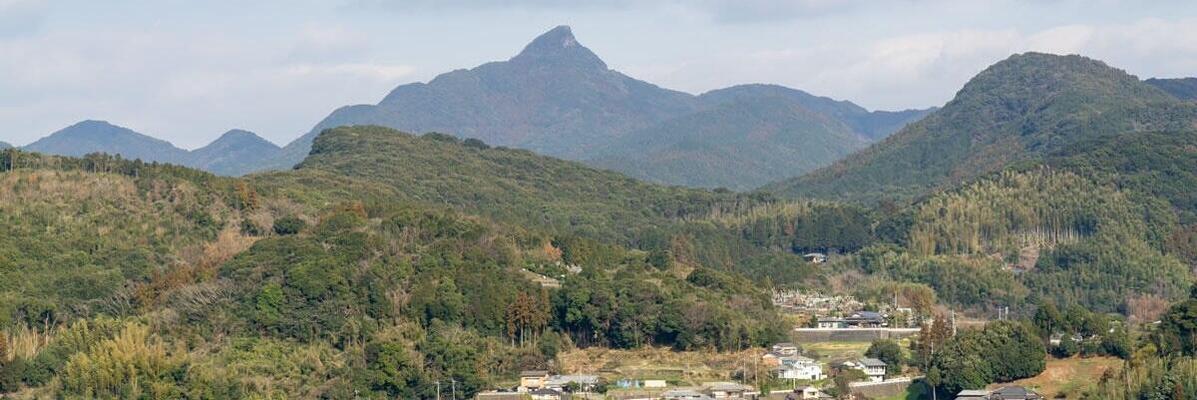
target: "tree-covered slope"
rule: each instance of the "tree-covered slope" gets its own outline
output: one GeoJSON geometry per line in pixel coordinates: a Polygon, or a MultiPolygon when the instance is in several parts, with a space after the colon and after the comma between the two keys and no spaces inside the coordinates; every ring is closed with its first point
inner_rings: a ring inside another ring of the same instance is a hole
{"type": "Polygon", "coordinates": [[[830,166],[801,177],[770,185],[767,190],[788,195],[870,200],[886,198],[909,199],[937,188],[952,186],[1019,161],[1040,159],[1051,152],[1084,140],[1149,131],[1189,128],[1197,114],[1195,107],[1180,102],[1163,92],[1122,71],[1085,57],[1028,53],[1013,56],[988,68],[975,77],[944,107],[887,139],[830,166]]]}
{"type": "MultiPolygon", "coordinates": [[[[739,196],[731,193],[648,184],[616,173],[594,169],[579,163],[537,155],[530,151],[488,146],[477,140],[462,141],[451,136],[439,134],[415,136],[387,128],[372,126],[333,128],[317,138],[310,156],[296,167],[301,176],[307,171],[324,171],[383,184],[392,188],[405,200],[434,204],[443,204],[492,216],[500,220],[539,225],[561,232],[580,231],[612,237],[630,237],[638,230],[655,226],[667,221],[705,216],[715,205],[734,202],[739,196]]],[[[274,178],[269,174],[262,177],[263,182],[274,178]]]]}
{"type": "Polygon", "coordinates": [[[1189,101],[1193,101],[1197,100],[1197,78],[1178,78],[1170,79],[1153,78],[1143,81],[1146,83],[1162,90],[1179,99],[1189,101]]]}
{"type": "MultiPolygon", "coordinates": [[[[745,279],[689,260],[685,269],[652,253],[620,246],[618,238],[586,238],[517,222],[523,216],[501,212],[477,192],[419,175],[413,181],[397,171],[437,160],[434,154],[400,163],[404,150],[442,152],[459,162],[470,162],[466,152],[478,150],[449,137],[411,137],[380,128],[356,128],[321,136],[311,161],[298,170],[242,179],[224,178],[186,168],[124,160],[104,155],[70,158],[8,150],[0,153],[0,219],[11,233],[0,240],[0,393],[21,391],[21,397],[110,398],[341,398],[434,398],[437,380],[453,379],[466,396],[514,377],[520,369],[551,367],[557,351],[574,346],[630,348],[652,345],[691,349],[736,350],[782,340],[784,331],[766,293],[745,279]],[[338,174],[367,166],[399,168],[367,171],[382,178],[338,174]],[[534,272],[551,276],[558,284],[541,286],[529,278],[534,272]],[[565,265],[581,267],[581,272],[567,272],[565,265]]],[[[470,166],[490,168],[486,178],[500,180],[493,170],[506,168],[506,184],[534,187],[517,195],[537,200],[538,189],[584,190],[579,182],[557,188],[549,177],[520,176],[542,163],[577,168],[552,177],[586,179],[606,185],[608,176],[630,185],[614,192],[631,197],[633,191],[675,191],[521,151],[490,149],[497,153],[470,166]]],[[[529,201],[550,211],[595,192],[562,193],[558,203],[529,201]]],[[[651,207],[638,209],[651,222],[672,217],[650,213],[651,207]]]]}
{"type": "Polygon", "coordinates": [[[13,147],[12,145],[6,142],[0,141],[0,149],[5,149],[13,147]]]}

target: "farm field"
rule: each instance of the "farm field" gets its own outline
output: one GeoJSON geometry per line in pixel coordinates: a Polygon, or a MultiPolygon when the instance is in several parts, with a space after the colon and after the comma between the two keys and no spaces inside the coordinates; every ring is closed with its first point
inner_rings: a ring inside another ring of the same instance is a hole
{"type": "MultiPolygon", "coordinates": [[[[1097,382],[1106,371],[1121,368],[1122,360],[1112,357],[1100,357],[1082,358],[1076,357],[1067,359],[1049,359],[1044,372],[1037,376],[1013,382],[1007,385],[1019,385],[1034,389],[1047,398],[1056,398],[1079,399],[1083,392],[1097,382]]],[[[1006,385],[993,385],[993,387],[1006,386],[1006,385]]]]}

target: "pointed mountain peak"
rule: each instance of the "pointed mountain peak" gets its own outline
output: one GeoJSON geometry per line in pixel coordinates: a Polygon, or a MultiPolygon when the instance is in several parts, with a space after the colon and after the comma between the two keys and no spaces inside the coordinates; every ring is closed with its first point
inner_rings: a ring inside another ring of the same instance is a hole
{"type": "Polygon", "coordinates": [[[528,63],[536,65],[568,67],[577,67],[607,69],[606,64],[596,55],[587,48],[581,45],[574,36],[570,27],[565,25],[561,25],[554,28],[536,38],[530,43],[516,56],[510,60],[517,63],[528,63]]]}

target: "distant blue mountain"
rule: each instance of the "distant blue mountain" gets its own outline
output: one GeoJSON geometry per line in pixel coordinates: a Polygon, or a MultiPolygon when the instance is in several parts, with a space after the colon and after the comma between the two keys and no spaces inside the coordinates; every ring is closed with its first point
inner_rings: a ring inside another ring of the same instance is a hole
{"type": "Polygon", "coordinates": [[[258,169],[263,161],[275,157],[281,148],[250,132],[242,130],[229,131],[207,146],[190,152],[179,148],[170,143],[105,121],[86,120],[67,127],[24,147],[24,150],[52,154],[77,157],[93,153],[104,153],[118,155],[128,159],[139,159],[149,162],[169,163],[193,167],[220,175],[238,176],[258,169]]]}

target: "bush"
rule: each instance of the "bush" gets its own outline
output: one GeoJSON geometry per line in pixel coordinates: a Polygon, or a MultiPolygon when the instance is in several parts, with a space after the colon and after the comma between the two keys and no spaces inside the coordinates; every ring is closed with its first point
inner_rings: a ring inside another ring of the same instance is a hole
{"type": "Polygon", "coordinates": [[[273,231],[278,235],[284,236],[297,234],[303,230],[306,226],[306,222],[298,217],[292,216],[288,216],[279,219],[274,222],[273,231]]]}

